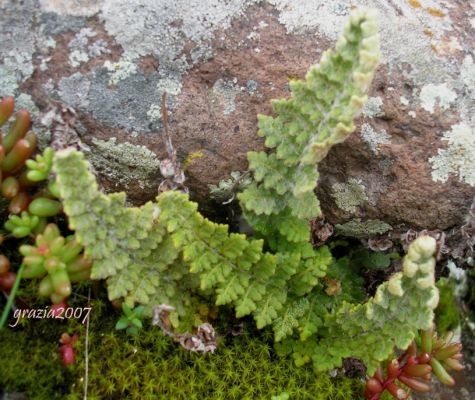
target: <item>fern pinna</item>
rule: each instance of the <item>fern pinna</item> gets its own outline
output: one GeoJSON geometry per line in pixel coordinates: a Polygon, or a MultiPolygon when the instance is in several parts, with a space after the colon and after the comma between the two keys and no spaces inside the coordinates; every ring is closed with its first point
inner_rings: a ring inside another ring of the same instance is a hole
{"type": "Polygon", "coordinates": [[[320,63],[309,71],[305,82],[291,82],[293,97],[273,103],[277,118],[260,116],[259,133],[266,138],[266,146],[277,148],[274,153],[249,153],[249,160],[255,181],[239,196],[244,213],[259,238],[250,238],[238,233],[229,233],[227,226],[214,223],[201,216],[186,194],[174,191],[164,192],[157,199],[139,208],[125,207],[125,194],[102,194],[82,153],[69,149],[57,152],[53,164],[56,184],[72,229],[76,231],[76,238],[84,247],[86,256],[94,262],[91,272],[92,279],[107,279],[109,299],[123,298],[130,308],[139,302],[150,307],[164,303],[176,307],[171,320],[176,329],[184,330],[197,323],[194,310],[204,297],[214,298],[217,305],[230,304],[235,308],[237,317],[253,314],[259,329],[272,324],[281,353],[292,353],[297,363],[313,361],[317,369],[327,369],[340,365],[343,357],[355,356],[365,360],[371,372],[378,362],[391,354],[394,345],[407,346],[418,329],[426,329],[432,321],[432,311],[437,299],[433,270],[435,245],[430,238],[420,238],[410,248],[404,264],[405,270],[379,288],[376,297],[361,305],[338,301],[325,292],[322,279],[330,268],[338,268],[326,245],[314,250],[310,244],[307,219],[319,214],[318,201],[313,193],[318,175],[316,165],[326,154],[331,146],[344,140],[354,129],[353,120],[362,106],[379,57],[379,43],[375,18],[370,12],[358,11],[353,14],[334,51],[325,52],[320,63]],[[265,244],[271,252],[263,251],[265,244]]]}

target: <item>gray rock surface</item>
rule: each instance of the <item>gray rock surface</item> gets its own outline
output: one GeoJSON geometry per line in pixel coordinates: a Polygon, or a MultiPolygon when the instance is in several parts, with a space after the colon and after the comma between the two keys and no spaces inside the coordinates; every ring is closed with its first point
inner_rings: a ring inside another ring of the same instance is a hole
{"type": "Polygon", "coordinates": [[[246,151],[264,148],[256,134],[256,113],[270,113],[269,99],[288,96],[288,78],[303,76],[310,65],[318,62],[321,52],[333,44],[352,6],[371,6],[380,12],[383,59],[356,132],[346,143],[335,147],[321,166],[321,179],[318,192],[326,218],[342,232],[360,237],[391,229],[423,228],[447,230],[462,225],[475,192],[475,3],[462,0],[357,0],[353,1],[295,0],[227,0],[103,0],[99,1],[37,0],[0,0],[0,96],[13,95],[38,115],[59,102],[73,107],[78,112],[78,133],[91,150],[89,154],[107,190],[127,190],[133,203],[141,203],[154,197],[160,178],[156,168],[159,159],[165,155],[161,131],[161,102],[163,91],[167,92],[171,134],[180,159],[185,162],[189,186],[194,197],[203,203],[209,198],[208,185],[229,177],[231,171],[246,171],[246,151]]]}

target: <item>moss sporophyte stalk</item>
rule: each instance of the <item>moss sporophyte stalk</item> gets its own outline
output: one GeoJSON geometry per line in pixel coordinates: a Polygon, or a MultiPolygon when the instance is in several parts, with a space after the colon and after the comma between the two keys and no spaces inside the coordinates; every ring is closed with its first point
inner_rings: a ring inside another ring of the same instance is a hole
{"type": "MultiPolygon", "coordinates": [[[[78,374],[85,364],[91,378],[91,390],[97,398],[120,396],[135,398],[270,398],[298,398],[333,399],[354,398],[355,388],[344,379],[335,388],[324,372],[342,366],[344,358],[357,358],[365,364],[369,378],[366,397],[375,400],[385,389],[397,397],[402,393],[395,379],[413,390],[426,389],[417,374],[428,366],[442,382],[451,384],[446,370],[459,368],[458,346],[423,333],[422,346],[431,358],[420,355],[411,347],[421,331],[432,333],[434,313],[439,297],[434,277],[436,240],[422,235],[410,244],[401,269],[378,287],[374,296],[368,298],[362,278],[352,266],[351,256],[333,256],[329,246],[313,247],[310,242],[309,220],[322,214],[314,191],[318,178],[318,164],[333,146],[345,140],[355,129],[354,121],[367,99],[366,94],[380,58],[377,17],[369,10],[355,10],[333,50],[324,51],[319,64],[311,68],[303,81],[292,81],[290,99],[272,101],[275,117],[259,115],[258,134],[264,138],[269,151],[248,153],[250,176],[238,197],[244,217],[254,233],[249,237],[205,218],[186,193],[176,190],[163,190],[154,200],[139,207],[127,207],[125,193],[102,193],[85,155],[74,149],[46,150],[34,160],[27,160],[31,154],[4,170],[12,179],[5,184],[5,193],[12,198],[22,192],[22,182],[44,183],[46,196],[26,201],[15,215],[11,215],[5,225],[12,237],[23,240],[19,250],[22,260],[2,318],[2,326],[20,285],[20,278],[40,279],[39,284],[24,279],[21,283],[57,305],[70,301],[78,303],[90,281],[104,280],[108,299],[123,309],[122,318],[99,325],[91,312],[91,333],[73,319],[68,320],[69,330],[61,335],[62,361],[78,374]],[[256,329],[249,338],[249,326],[236,341],[220,347],[211,324],[231,308],[236,318],[253,317],[256,329]],[[216,354],[194,358],[183,349],[172,349],[159,330],[145,323],[157,307],[168,312],[159,316],[158,327],[190,350],[200,347],[184,342],[196,340],[200,333],[211,337],[216,354]],[[387,377],[382,376],[380,365],[394,355],[395,346],[424,366],[414,368],[410,362],[387,366],[387,377]],[[84,335],[97,347],[83,358],[84,335]],[[292,358],[299,371],[285,358],[274,360],[270,342],[274,342],[276,354],[292,358]],[[70,231],[51,218],[63,212],[70,231]],[[27,172],[20,177],[15,175],[26,164],[27,172]],[[127,338],[113,328],[132,334],[127,338]],[[305,378],[315,372],[311,385],[305,378]],[[306,386],[295,384],[299,378],[306,386]],[[312,364],[313,372],[303,365],[312,364]]],[[[387,267],[391,257],[365,257],[366,264],[387,267]]],[[[0,122],[12,114],[10,100],[0,103],[0,122]]],[[[9,133],[12,143],[19,143],[26,127],[9,133]]],[[[176,163],[176,151],[173,158],[174,176],[181,176],[176,163]]],[[[7,385],[16,388],[15,380],[6,374],[7,385]]],[[[16,155],[16,144],[4,152],[16,155]]],[[[99,302],[98,286],[93,286],[97,298],[90,301],[99,302]]],[[[28,330],[34,330],[34,321],[27,321],[28,330]]],[[[71,398],[77,398],[77,386],[72,389],[71,398]]],[[[9,349],[2,348],[0,354],[8,355],[9,349]]],[[[15,369],[23,363],[16,359],[15,369]]]]}

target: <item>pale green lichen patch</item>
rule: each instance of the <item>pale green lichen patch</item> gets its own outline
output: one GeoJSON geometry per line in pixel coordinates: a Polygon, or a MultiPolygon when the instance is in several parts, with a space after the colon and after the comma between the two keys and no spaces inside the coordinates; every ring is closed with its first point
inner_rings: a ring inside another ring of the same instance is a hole
{"type": "Polygon", "coordinates": [[[332,197],[334,198],[337,205],[342,210],[353,214],[357,212],[357,207],[369,200],[366,194],[366,189],[360,180],[355,179],[351,179],[347,182],[343,183],[336,183],[332,185],[332,197]]]}
{"type": "Polygon", "coordinates": [[[21,93],[16,99],[16,109],[26,109],[29,111],[33,118],[38,116],[39,114],[39,110],[37,106],[30,95],[25,93],[21,93]]]}
{"type": "Polygon", "coordinates": [[[379,144],[390,144],[390,136],[385,129],[378,132],[376,132],[370,124],[366,123],[361,126],[361,135],[363,139],[368,145],[375,154],[378,154],[379,150],[379,144]]]}
{"type": "Polygon", "coordinates": [[[219,78],[214,84],[211,90],[210,95],[210,100],[213,107],[220,109],[225,116],[232,114],[235,110],[236,107],[235,102],[235,98],[238,93],[240,93],[240,89],[237,85],[237,80],[231,81],[226,81],[219,78]]]}
{"type": "Polygon", "coordinates": [[[152,104],[147,112],[147,115],[150,121],[153,122],[160,122],[162,119],[162,109],[161,105],[157,104],[152,104]]]}
{"type": "Polygon", "coordinates": [[[438,154],[430,158],[429,161],[432,165],[432,180],[440,182],[446,182],[451,174],[458,176],[459,180],[475,187],[475,129],[464,123],[460,123],[451,127],[453,129],[445,133],[442,140],[447,141],[448,145],[446,149],[439,149],[438,154]]]}
{"type": "Polygon", "coordinates": [[[360,238],[366,238],[385,233],[392,230],[392,226],[381,220],[367,220],[363,221],[357,218],[347,222],[343,224],[339,224],[335,225],[335,229],[337,234],[344,236],[360,238]]]}
{"type": "Polygon", "coordinates": [[[83,16],[88,17],[93,15],[97,13],[100,9],[104,0],[79,0],[74,1],[68,0],[39,0],[40,5],[43,11],[48,12],[53,12],[62,15],[83,16]]]}
{"type": "Polygon", "coordinates": [[[67,77],[61,79],[58,84],[58,94],[62,101],[72,107],[79,108],[83,108],[87,107],[89,103],[88,98],[91,83],[87,76],[78,72],[67,77]]]}
{"type": "MultiPolygon", "coordinates": [[[[179,77],[176,78],[172,77],[166,77],[159,80],[156,86],[157,92],[160,96],[165,93],[169,96],[176,96],[180,94],[182,89],[182,84],[179,77]]],[[[160,101],[160,104],[151,104],[149,109],[147,112],[147,116],[152,123],[161,123],[162,119],[162,105],[160,101]]],[[[169,114],[171,114],[170,109],[170,104],[167,104],[169,114]]],[[[174,106],[173,101],[171,106],[174,106]]]]}
{"type": "Polygon", "coordinates": [[[89,55],[85,50],[88,44],[89,38],[96,36],[96,32],[89,28],[82,28],[70,42],[68,46],[71,50],[69,57],[70,64],[74,67],[78,67],[81,63],[89,61],[89,55]]]}
{"type": "Polygon", "coordinates": [[[130,59],[126,57],[116,62],[105,61],[104,66],[110,73],[109,85],[115,85],[129,77],[137,72],[137,66],[134,61],[130,59]]]}
{"type": "Polygon", "coordinates": [[[151,151],[144,146],[138,146],[127,142],[118,144],[115,137],[105,141],[93,138],[92,140],[93,146],[91,152],[88,157],[97,170],[118,184],[122,185],[126,185],[132,182],[136,182],[143,188],[156,176],[159,169],[159,160],[155,153],[151,151]]]}
{"type": "Polygon", "coordinates": [[[98,34],[90,28],[82,28],[70,42],[68,46],[71,51],[69,58],[71,66],[78,67],[83,63],[88,62],[91,58],[97,57],[103,54],[109,54],[111,51],[107,48],[107,44],[102,38],[90,44],[90,39],[95,37],[98,34]]]}
{"type": "Polygon", "coordinates": [[[466,55],[463,62],[460,73],[462,82],[467,86],[470,90],[475,91],[475,64],[471,55],[466,55]]]}
{"type": "Polygon", "coordinates": [[[179,78],[167,77],[159,80],[157,84],[157,89],[160,93],[164,93],[165,92],[170,95],[170,94],[176,96],[181,93],[182,88],[182,84],[179,78]]]}
{"type": "Polygon", "coordinates": [[[419,97],[421,102],[421,107],[432,114],[437,103],[441,110],[447,110],[456,99],[458,95],[445,83],[439,85],[429,84],[422,87],[419,97]]]}
{"type": "Polygon", "coordinates": [[[375,97],[370,97],[367,101],[363,107],[362,112],[364,116],[369,117],[380,117],[384,116],[384,112],[381,108],[383,104],[383,101],[381,97],[377,96],[375,97]]]}

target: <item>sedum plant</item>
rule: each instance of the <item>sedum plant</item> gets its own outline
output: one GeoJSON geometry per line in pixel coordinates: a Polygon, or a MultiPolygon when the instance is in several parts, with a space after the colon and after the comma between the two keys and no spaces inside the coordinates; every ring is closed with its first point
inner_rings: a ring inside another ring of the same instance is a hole
{"type": "Polygon", "coordinates": [[[461,362],[463,357],[461,353],[462,343],[452,342],[453,333],[449,332],[442,338],[438,337],[436,332],[431,328],[420,333],[420,349],[415,340],[401,356],[388,362],[386,366],[386,374],[384,374],[382,368],[378,368],[373,377],[367,378],[365,394],[368,400],[379,400],[382,394],[386,391],[395,399],[409,399],[411,391],[424,393],[431,391],[430,382],[433,374],[442,384],[449,386],[455,386],[455,381],[449,373],[451,371],[460,371],[465,368],[461,362]]]}
{"type": "Polygon", "coordinates": [[[83,248],[72,235],[66,238],[61,235],[59,229],[56,224],[48,224],[42,234],[37,235],[35,242],[35,246],[29,245],[22,245],[19,249],[20,253],[24,256],[23,261],[24,268],[23,273],[23,278],[42,278],[40,282],[38,291],[41,297],[50,297],[52,302],[56,304],[60,303],[71,294],[71,282],[77,282],[89,279],[91,264],[82,253],[83,248]]]}
{"type": "MultiPolygon", "coordinates": [[[[0,132],[0,189],[2,197],[8,201],[8,208],[9,216],[3,227],[10,233],[2,233],[0,242],[12,238],[21,239],[35,236],[43,231],[47,223],[46,218],[55,216],[61,212],[62,207],[60,202],[55,199],[52,190],[47,191],[41,190],[34,194],[32,188],[36,183],[47,178],[51,167],[53,153],[53,149],[45,149],[44,154],[36,156],[36,161],[29,159],[36,150],[37,138],[34,133],[30,132],[31,122],[30,112],[24,109],[18,111],[15,116],[15,120],[8,126],[5,133],[0,132]]],[[[22,263],[16,271],[8,271],[7,275],[1,279],[0,289],[9,292],[7,302],[0,318],[0,330],[4,327],[7,317],[20,284],[22,272],[25,267],[22,263]]],[[[15,101],[13,97],[5,97],[0,102],[0,128],[7,124],[15,109],[15,101]]],[[[54,187],[53,183],[50,187],[54,187]]]]}

